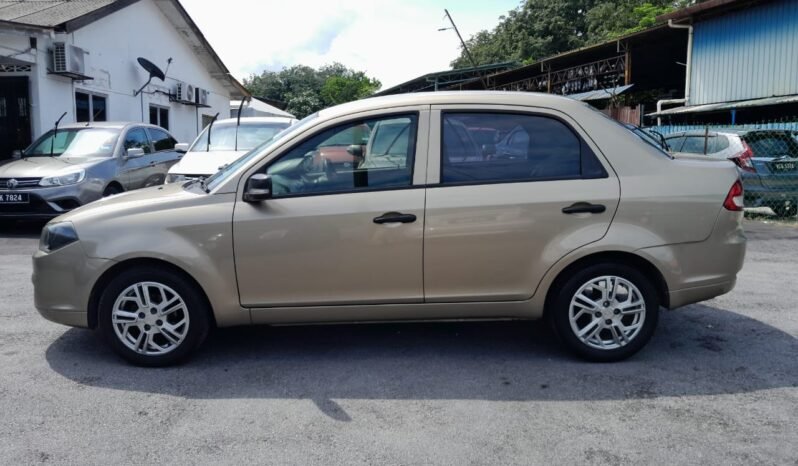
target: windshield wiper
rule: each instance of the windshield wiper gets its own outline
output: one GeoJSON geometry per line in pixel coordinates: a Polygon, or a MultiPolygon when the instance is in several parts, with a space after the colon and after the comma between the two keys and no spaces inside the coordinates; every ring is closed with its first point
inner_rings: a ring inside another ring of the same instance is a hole
{"type": "Polygon", "coordinates": [[[200,179],[199,182],[201,187],[206,194],[209,193],[210,193],[210,191],[207,186],[205,182],[205,179],[200,179]]]}
{"type": "Polygon", "coordinates": [[[54,149],[54,142],[56,138],[59,124],[62,119],[67,115],[67,112],[64,112],[61,116],[55,123],[54,128],[54,132],[51,141],[50,153],[50,157],[53,157],[54,149]]]}

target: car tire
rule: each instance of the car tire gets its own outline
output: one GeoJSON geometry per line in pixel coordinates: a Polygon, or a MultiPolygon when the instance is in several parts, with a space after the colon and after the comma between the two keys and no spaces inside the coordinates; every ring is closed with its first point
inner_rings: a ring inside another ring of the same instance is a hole
{"type": "Polygon", "coordinates": [[[782,218],[788,218],[795,217],[798,213],[798,204],[792,204],[786,205],[785,204],[773,205],[772,209],[777,217],[782,218]]]}
{"type": "Polygon", "coordinates": [[[98,303],[98,324],[100,332],[114,351],[127,361],[135,365],[151,367],[163,367],[181,363],[200,346],[208,334],[211,322],[210,309],[200,290],[192,281],[183,275],[167,268],[137,267],[122,272],[112,279],[103,290],[98,303]]]}
{"type": "Polygon", "coordinates": [[[657,324],[660,304],[657,291],[651,280],[634,267],[618,263],[604,263],[591,265],[570,275],[559,285],[551,302],[552,308],[547,311],[557,334],[568,349],[583,359],[598,362],[611,362],[623,360],[636,353],[646,345],[653,335],[657,324]]]}
{"type": "Polygon", "coordinates": [[[103,192],[103,197],[107,197],[112,195],[119,194],[123,192],[123,189],[118,186],[119,185],[112,184],[108,186],[107,186],[103,192]]]}

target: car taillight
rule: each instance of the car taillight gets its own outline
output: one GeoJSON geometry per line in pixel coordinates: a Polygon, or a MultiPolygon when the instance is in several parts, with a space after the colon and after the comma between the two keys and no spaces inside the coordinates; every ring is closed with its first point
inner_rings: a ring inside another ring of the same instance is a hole
{"type": "Polygon", "coordinates": [[[741,141],[743,146],[743,151],[729,158],[742,169],[742,170],[755,173],[756,169],[753,164],[752,158],[754,153],[745,141],[741,141]]]}
{"type": "Polygon", "coordinates": [[[742,211],[744,206],[744,191],[742,183],[739,179],[732,185],[727,195],[723,205],[727,210],[732,211],[742,211]]]}

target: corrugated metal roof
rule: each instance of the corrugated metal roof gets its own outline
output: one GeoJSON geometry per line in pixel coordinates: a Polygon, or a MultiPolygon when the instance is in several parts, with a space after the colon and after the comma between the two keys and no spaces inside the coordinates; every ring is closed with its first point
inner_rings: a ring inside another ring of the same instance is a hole
{"type": "Polygon", "coordinates": [[[117,0],[72,0],[68,1],[58,0],[0,0],[0,20],[28,25],[32,25],[44,27],[54,27],[81,17],[114,3],[117,0]]]}
{"type": "Polygon", "coordinates": [[[733,12],[695,23],[689,105],[697,105],[754,99],[774,96],[798,94],[798,0],[780,0],[733,12]]]}
{"type": "Polygon", "coordinates": [[[649,114],[646,116],[659,116],[683,114],[714,112],[728,110],[792,103],[798,102],[798,95],[772,97],[733,102],[715,103],[711,104],[677,107],[649,114]]]}
{"type": "Polygon", "coordinates": [[[628,84],[630,85],[618,86],[611,88],[597,90],[574,94],[565,95],[568,97],[576,100],[585,101],[598,100],[611,98],[614,95],[620,94],[631,88],[635,84],[628,84]]]}

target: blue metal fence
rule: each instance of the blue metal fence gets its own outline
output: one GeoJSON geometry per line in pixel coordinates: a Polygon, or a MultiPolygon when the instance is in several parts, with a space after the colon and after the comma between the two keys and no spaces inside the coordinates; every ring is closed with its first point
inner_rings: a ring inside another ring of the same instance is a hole
{"type": "Polygon", "coordinates": [[[712,124],[708,125],[693,124],[691,125],[657,125],[646,127],[646,129],[654,130],[664,135],[677,132],[688,131],[699,131],[708,128],[709,130],[726,129],[755,130],[753,129],[780,129],[798,131],[798,119],[791,121],[777,121],[753,123],[749,124],[735,125],[712,124]]]}

